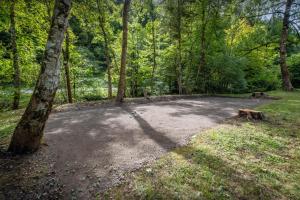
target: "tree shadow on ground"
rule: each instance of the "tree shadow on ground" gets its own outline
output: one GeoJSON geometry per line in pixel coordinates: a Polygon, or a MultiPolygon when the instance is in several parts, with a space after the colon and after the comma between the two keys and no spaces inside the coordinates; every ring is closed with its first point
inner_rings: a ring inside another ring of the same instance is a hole
{"type": "Polygon", "coordinates": [[[155,129],[145,120],[138,114],[134,112],[135,111],[128,106],[122,106],[121,108],[128,113],[133,116],[133,117],[138,123],[143,132],[143,134],[147,135],[150,139],[154,141],[161,147],[166,150],[168,150],[177,146],[179,144],[168,137],[162,132],[160,132],[155,129]]]}
{"type": "MultiPolygon", "coordinates": [[[[250,172],[239,169],[239,166],[235,166],[226,161],[221,158],[189,145],[174,150],[175,153],[183,157],[191,165],[185,166],[180,170],[180,164],[174,167],[179,171],[173,172],[169,172],[175,177],[167,177],[168,180],[163,180],[164,176],[159,174],[155,175],[150,175],[150,179],[152,179],[153,194],[149,194],[154,198],[161,198],[180,199],[180,193],[178,197],[179,190],[181,185],[183,189],[190,186],[192,191],[202,191],[204,187],[210,194],[206,194],[203,198],[213,197],[212,199],[225,199],[229,197],[235,199],[274,199],[283,198],[283,196],[277,191],[259,182],[256,176],[250,172]],[[162,191],[161,188],[165,188],[168,184],[173,184],[169,181],[178,181],[178,176],[181,177],[177,183],[179,187],[173,188],[169,188],[162,191]],[[201,171],[210,174],[208,178],[202,175],[201,171]],[[194,174],[195,172],[199,172],[199,174],[194,174]]],[[[179,145],[163,133],[155,130],[151,125],[138,114],[133,114],[134,110],[127,106],[123,106],[122,109],[133,115],[134,119],[139,123],[140,127],[144,130],[144,134],[148,136],[163,148],[168,150],[181,145],[179,145]]],[[[182,191],[181,198],[186,198],[184,196],[186,191],[182,191]]],[[[174,164],[174,160],[169,160],[169,162],[174,164]]]]}
{"type": "MultiPolygon", "coordinates": [[[[48,146],[44,146],[45,154],[49,157],[51,157],[51,161],[46,160],[45,166],[52,166],[57,173],[55,176],[65,180],[57,180],[63,184],[71,184],[66,186],[70,192],[73,187],[80,187],[85,191],[77,195],[81,197],[89,198],[89,190],[96,191],[105,190],[107,185],[119,183],[120,176],[128,171],[132,170],[134,166],[129,163],[138,160],[141,162],[147,161],[150,156],[160,156],[165,152],[182,145],[169,135],[155,128],[146,120],[141,115],[134,113],[135,106],[125,105],[118,107],[113,107],[103,108],[99,110],[85,110],[73,112],[58,113],[52,116],[51,123],[48,124],[46,139],[45,141],[48,146]],[[118,122],[119,116],[124,116],[129,121],[133,120],[132,124],[137,123],[139,128],[126,126],[118,122]],[[150,142],[156,143],[160,148],[153,147],[139,148],[141,140],[150,140],[150,142]],[[139,158],[133,160],[122,158],[123,147],[133,152],[131,156],[139,158]],[[119,162],[119,167],[122,166],[122,169],[112,167],[119,162]],[[119,154],[118,160],[116,161],[115,154],[119,154]],[[94,124],[90,126],[92,120],[94,124]],[[135,152],[137,150],[141,152],[135,152]],[[80,116],[80,118],[75,117],[80,116]]],[[[182,103],[178,104],[170,102],[163,102],[157,105],[173,107],[178,110],[171,115],[182,117],[189,115],[204,115],[211,110],[207,109],[202,112],[203,107],[199,107],[199,110],[195,110],[194,106],[182,103]]],[[[21,167],[26,165],[26,169],[19,172],[15,171],[15,175],[24,179],[28,178],[28,182],[35,179],[25,174],[36,164],[32,163],[25,164],[29,160],[36,159],[35,155],[29,155],[27,158],[18,160],[25,165],[17,165],[21,167]]],[[[210,118],[214,121],[217,114],[211,114],[210,118]]],[[[223,102],[216,102],[215,106],[220,107],[223,102]]],[[[23,187],[16,182],[14,186],[23,187]]],[[[39,159],[44,160],[43,154],[39,159]]],[[[143,165],[137,165],[138,168],[143,165]]],[[[22,195],[23,199],[27,197],[22,195]]],[[[39,170],[38,166],[35,170],[39,170]]],[[[48,175],[42,174],[46,177],[48,175]]],[[[46,184],[42,182],[41,185],[46,184]]]]}

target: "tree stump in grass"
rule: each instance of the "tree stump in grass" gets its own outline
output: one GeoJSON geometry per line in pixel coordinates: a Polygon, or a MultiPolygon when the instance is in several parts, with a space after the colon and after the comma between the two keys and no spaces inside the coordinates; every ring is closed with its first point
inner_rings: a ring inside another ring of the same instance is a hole
{"type": "Polygon", "coordinates": [[[248,109],[239,109],[238,116],[241,117],[246,117],[248,119],[263,120],[265,118],[263,113],[261,111],[257,111],[248,109]]]}

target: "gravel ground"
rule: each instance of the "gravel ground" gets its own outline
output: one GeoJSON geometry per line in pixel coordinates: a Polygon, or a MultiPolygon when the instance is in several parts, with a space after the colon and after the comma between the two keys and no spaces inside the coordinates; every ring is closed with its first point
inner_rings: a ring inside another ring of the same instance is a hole
{"type": "MultiPolygon", "coordinates": [[[[28,196],[28,191],[23,189],[19,196],[11,194],[12,188],[23,188],[17,184],[6,184],[0,197],[12,199],[46,199],[54,197],[60,199],[93,199],[96,194],[123,181],[126,173],[135,170],[159,157],[174,147],[185,145],[191,137],[202,130],[216,125],[225,119],[236,115],[239,108],[250,108],[269,101],[269,100],[210,97],[195,97],[166,101],[161,101],[146,103],[128,103],[121,105],[107,105],[70,110],[51,114],[45,129],[45,144],[40,152],[27,158],[21,158],[23,164],[29,161],[36,160],[35,164],[29,164],[37,167],[28,170],[33,173],[42,167],[47,170],[35,179],[38,180],[35,185],[38,191],[32,191],[36,196],[28,196]],[[51,189],[42,189],[49,183],[51,189]],[[46,192],[45,196],[40,195],[46,192]]],[[[11,162],[6,162],[0,169],[4,170],[10,167],[11,162]]],[[[27,170],[28,164],[25,165],[23,171],[27,170]]],[[[18,168],[12,165],[13,170],[18,168]]]]}

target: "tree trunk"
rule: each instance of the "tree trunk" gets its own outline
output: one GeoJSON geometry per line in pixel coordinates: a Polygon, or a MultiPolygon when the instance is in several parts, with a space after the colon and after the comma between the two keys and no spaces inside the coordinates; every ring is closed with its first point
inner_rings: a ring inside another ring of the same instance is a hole
{"type": "Polygon", "coordinates": [[[150,84],[151,89],[151,93],[153,93],[154,82],[156,66],[157,65],[156,62],[156,41],[155,26],[155,22],[154,9],[154,5],[152,0],[151,1],[151,11],[150,15],[151,13],[152,27],[152,36],[153,52],[153,62],[151,78],[151,86],[150,84]]]}
{"type": "Polygon", "coordinates": [[[289,25],[290,11],[293,1],[294,0],[287,0],[284,14],[282,31],[281,35],[280,48],[280,64],[282,77],[283,85],[283,89],[287,91],[292,91],[293,89],[293,87],[290,80],[288,68],[286,62],[286,58],[287,54],[286,45],[287,42],[289,25]]]}
{"type": "Polygon", "coordinates": [[[111,99],[112,97],[112,86],[111,69],[111,65],[109,49],[109,39],[107,35],[107,33],[105,27],[105,21],[104,12],[103,8],[101,11],[100,3],[99,0],[97,0],[96,3],[97,3],[98,15],[99,22],[100,28],[104,38],[105,48],[105,57],[107,69],[108,83],[108,98],[111,99]]]}
{"type": "Polygon", "coordinates": [[[13,76],[14,94],[12,109],[17,109],[19,108],[20,94],[20,74],[19,61],[17,47],[16,38],[15,19],[15,0],[12,0],[11,6],[10,21],[11,21],[10,28],[11,39],[11,43],[13,58],[13,66],[14,72],[13,76]]]}
{"type": "Polygon", "coordinates": [[[61,49],[64,38],[64,33],[67,27],[67,20],[71,5],[71,0],[56,0],[55,3],[51,26],[49,32],[40,74],[30,101],[20,121],[16,127],[9,146],[8,151],[20,154],[28,152],[34,152],[39,148],[43,134],[44,127],[50,113],[55,95],[58,86],[60,75],[60,57],[61,49]]]}
{"type": "Polygon", "coordinates": [[[177,28],[178,34],[177,43],[178,41],[177,50],[177,66],[176,72],[177,70],[177,77],[178,93],[181,94],[182,94],[182,69],[181,52],[181,8],[183,2],[180,0],[178,0],[177,3],[177,15],[178,13],[177,22],[177,28]]]}
{"type": "Polygon", "coordinates": [[[116,99],[117,102],[123,102],[125,93],[126,83],[126,62],[127,46],[128,28],[128,15],[130,3],[131,0],[125,0],[123,11],[123,27],[122,46],[121,61],[120,74],[118,88],[118,93],[116,99]]]}
{"type": "Polygon", "coordinates": [[[204,70],[206,63],[206,52],[205,48],[206,38],[206,27],[207,23],[206,18],[205,6],[205,2],[203,0],[202,5],[202,25],[201,29],[200,44],[200,60],[197,73],[196,80],[196,82],[197,84],[198,80],[201,70],[203,74],[204,87],[204,91],[206,91],[206,77],[205,68],[204,70]]]}
{"type": "Polygon", "coordinates": [[[65,48],[65,51],[63,51],[64,59],[64,65],[66,81],[66,87],[67,91],[68,103],[73,103],[71,87],[70,75],[69,68],[70,53],[69,52],[69,45],[70,41],[69,36],[69,32],[70,31],[66,30],[65,48]]]}

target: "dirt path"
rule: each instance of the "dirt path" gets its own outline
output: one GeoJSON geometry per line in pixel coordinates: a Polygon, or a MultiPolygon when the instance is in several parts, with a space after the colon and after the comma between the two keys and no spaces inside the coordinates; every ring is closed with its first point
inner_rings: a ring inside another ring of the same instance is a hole
{"type": "Polygon", "coordinates": [[[205,128],[212,127],[226,118],[236,115],[238,108],[249,107],[253,107],[263,102],[258,100],[230,98],[207,98],[188,99],[184,99],[172,101],[110,107],[68,112],[53,114],[50,118],[46,128],[46,140],[51,151],[56,152],[55,165],[56,170],[66,186],[67,190],[72,191],[76,196],[85,195],[87,191],[92,193],[103,190],[107,187],[111,186],[122,180],[124,173],[138,168],[143,164],[156,158],[170,149],[180,145],[184,145],[191,136],[205,128]]]}
{"type": "Polygon", "coordinates": [[[45,129],[45,141],[47,145],[41,154],[48,158],[50,157],[49,164],[54,177],[63,187],[58,189],[66,199],[89,199],[95,196],[95,194],[122,181],[125,173],[139,168],[146,163],[152,161],[174,147],[186,144],[191,136],[206,128],[212,127],[226,118],[234,116],[239,108],[251,108],[268,100],[263,100],[241,99],[235,98],[199,97],[201,98],[181,99],[169,101],[154,102],[146,104],[126,104],[122,106],[105,106],[74,111],[70,111],[51,114],[45,129]]]}

